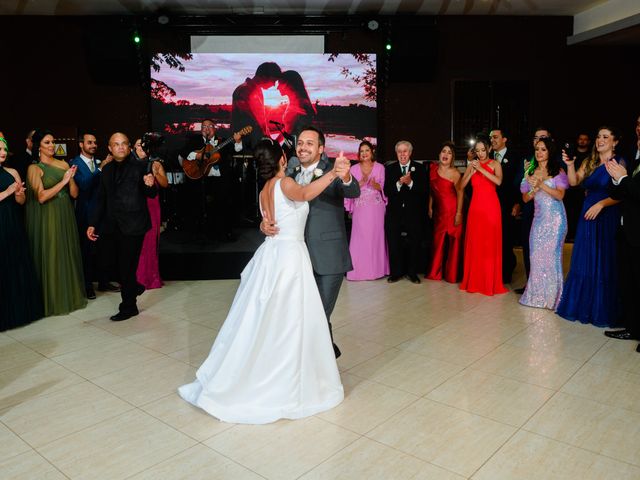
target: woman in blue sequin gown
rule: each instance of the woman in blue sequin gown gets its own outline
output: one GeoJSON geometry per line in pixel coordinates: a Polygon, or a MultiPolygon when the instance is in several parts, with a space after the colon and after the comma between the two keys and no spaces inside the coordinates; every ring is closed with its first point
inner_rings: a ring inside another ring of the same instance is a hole
{"type": "Polygon", "coordinates": [[[562,257],[564,240],[567,232],[567,218],[563,202],[564,193],[569,186],[567,175],[561,170],[559,162],[555,159],[553,141],[545,137],[535,144],[535,161],[537,165],[534,171],[524,177],[521,183],[521,191],[525,202],[534,201],[534,216],[529,239],[531,268],[524,294],[519,301],[522,305],[555,310],[559,304],[563,289],[562,257]]]}
{"type": "Polygon", "coordinates": [[[611,183],[611,179],[606,170],[605,163],[613,158],[624,164],[623,160],[613,154],[619,138],[614,130],[608,127],[601,127],[598,132],[591,156],[586,159],[576,172],[573,161],[563,151],[563,160],[566,164],[569,183],[573,186],[580,184],[586,189],[586,196],[577,228],[570,269],[556,313],[566,319],[600,327],[609,327],[617,325],[619,312],[618,281],[615,234],[620,221],[620,216],[616,201],[609,197],[608,188],[611,183]]]}

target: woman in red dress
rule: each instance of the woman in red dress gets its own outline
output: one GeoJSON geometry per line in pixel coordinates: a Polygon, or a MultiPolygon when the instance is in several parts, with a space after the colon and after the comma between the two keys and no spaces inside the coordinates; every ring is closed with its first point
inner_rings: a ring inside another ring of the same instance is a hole
{"type": "Polygon", "coordinates": [[[460,181],[461,189],[471,182],[472,188],[472,195],[469,210],[467,216],[467,224],[464,247],[464,273],[460,289],[473,293],[478,292],[489,296],[508,292],[502,282],[502,236],[501,211],[496,188],[502,181],[502,171],[500,163],[489,158],[489,144],[487,139],[477,139],[473,151],[474,157],[470,161],[464,174],[460,181]]]}
{"type": "Polygon", "coordinates": [[[430,164],[430,192],[428,213],[434,224],[434,235],[432,251],[431,266],[426,278],[433,280],[442,280],[443,276],[447,282],[456,283],[458,279],[462,248],[462,222],[463,188],[458,188],[461,175],[453,164],[455,156],[455,145],[451,142],[445,142],[442,146],[439,156],[439,162],[430,164]]]}

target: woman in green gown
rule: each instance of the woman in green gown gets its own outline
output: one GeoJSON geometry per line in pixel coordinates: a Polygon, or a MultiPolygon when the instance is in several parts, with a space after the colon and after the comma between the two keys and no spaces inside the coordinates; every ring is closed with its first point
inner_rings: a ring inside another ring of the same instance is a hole
{"type": "Polygon", "coordinates": [[[8,154],[8,146],[6,140],[0,136],[0,332],[28,324],[43,316],[42,297],[40,285],[37,280],[27,241],[20,206],[26,201],[24,185],[17,171],[3,166],[8,154]]]}
{"type": "Polygon", "coordinates": [[[42,285],[45,316],[62,315],[86,306],[87,302],[84,287],[84,280],[77,227],[71,198],[78,196],[78,188],[73,179],[77,167],[71,167],[65,162],[54,158],[55,144],[53,135],[47,130],[36,130],[33,137],[34,157],[40,161],[28,167],[28,179],[26,221],[29,240],[36,271],[42,285]]]}

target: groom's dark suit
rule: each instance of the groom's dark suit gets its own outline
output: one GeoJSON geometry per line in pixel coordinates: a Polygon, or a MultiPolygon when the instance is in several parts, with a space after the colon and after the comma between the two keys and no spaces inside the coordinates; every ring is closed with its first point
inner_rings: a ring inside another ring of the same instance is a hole
{"type": "MultiPolygon", "coordinates": [[[[358,183],[353,177],[351,183],[346,185],[339,179],[334,180],[319,196],[309,202],[309,211],[305,231],[305,239],[310,256],[314,274],[331,332],[330,316],[334,308],[345,273],[353,268],[350,256],[344,218],[344,198],[357,198],[360,194],[360,188],[358,183]]],[[[302,168],[297,157],[292,157],[288,163],[286,175],[295,178],[302,168]]],[[[316,168],[326,172],[330,171],[333,167],[333,163],[323,154],[316,168]]]]}

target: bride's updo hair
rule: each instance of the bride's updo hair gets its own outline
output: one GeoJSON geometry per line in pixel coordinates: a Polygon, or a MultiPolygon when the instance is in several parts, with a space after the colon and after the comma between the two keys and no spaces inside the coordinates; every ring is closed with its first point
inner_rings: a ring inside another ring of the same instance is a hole
{"type": "Polygon", "coordinates": [[[257,163],[259,175],[265,180],[268,180],[274,177],[278,172],[280,168],[279,162],[283,155],[283,151],[278,143],[268,138],[260,140],[254,151],[254,157],[257,163]]]}

